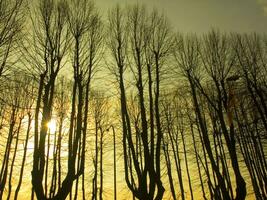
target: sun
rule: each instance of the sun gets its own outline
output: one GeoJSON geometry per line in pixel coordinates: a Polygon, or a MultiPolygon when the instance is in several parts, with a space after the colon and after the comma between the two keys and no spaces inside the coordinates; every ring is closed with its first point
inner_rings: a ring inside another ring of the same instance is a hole
{"type": "Polygon", "coordinates": [[[55,119],[51,119],[48,123],[48,128],[49,130],[52,134],[56,132],[56,120],[55,119]]]}

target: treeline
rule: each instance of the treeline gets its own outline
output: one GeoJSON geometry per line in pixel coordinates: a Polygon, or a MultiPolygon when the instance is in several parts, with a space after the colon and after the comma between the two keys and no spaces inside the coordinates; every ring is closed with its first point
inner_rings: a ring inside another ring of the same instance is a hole
{"type": "Polygon", "coordinates": [[[0,199],[86,199],[134,198],[143,200],[168,198],[175,199],[231,199],[242,200],[248,197],[263,200],[267,198],[267,164],[266,160],[267,118],[267,36],[256,34],[221,33],[218,29],[202,35],[189,34],[185,35],[175,32],[164,14],[137,4],[122,7],[118,5],[110,9],[105,19],[100,13],[94,2],[85,0],[37,0],[33,2],[27,2],[23,0],[0,0],[0,139],[0,199]],[[118,194],[125,186],[129,194],[118,194]],[[123,184],[118,178],[123,175],[123,184]]]}

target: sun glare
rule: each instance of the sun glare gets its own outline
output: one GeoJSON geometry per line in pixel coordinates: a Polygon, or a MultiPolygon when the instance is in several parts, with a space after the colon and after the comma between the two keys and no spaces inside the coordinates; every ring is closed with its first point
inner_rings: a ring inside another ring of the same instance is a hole
{"type": "Polygon", "coordinates": [[[55,119],[51,119],[49,123],[48,121],[48,127],[51,133],[55,133],[56,131],[56,120],[55,119]]]}

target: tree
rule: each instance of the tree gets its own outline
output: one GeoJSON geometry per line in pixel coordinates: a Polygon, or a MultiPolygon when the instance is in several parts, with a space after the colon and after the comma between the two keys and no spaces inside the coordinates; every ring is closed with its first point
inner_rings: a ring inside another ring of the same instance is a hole
{"type": "MultiPolygon", "coordinates": [[[[216,113],[219,121],[219,125],[222,133],[225,139],[226,144],[231,160],[232,168],[234,172],[235,176],[236,186],[236,199],[245,199],[246,195],[246,184],[244,179],[241,174],[237,156],[235,130],[234,124],[231,121],[227,128],[227,119],[225,119],[224,114],[228,112],[229,108],[229,96],[226,89],[226,79],[231,75],[235,61],[235,57],[234,53],[231,48],[229,40],[226,35],[220,35],[220,32],[212,31],[204,37],[204,44],[202,58],[203,64],[205,69],[215,88],[215,101],[217,102],[211,103],[211,100],[208,100],[216,113]]],[[[209,98],[207,94],[202,94],[207,98],[209,98]]],[[[205,92],[201,89],[202,93],[205,92]]]]}
{"type": "Polygon", "coordinates": [[[106,131],[109,127],[109,103],[108,99],[103,92],[99,91],[93,91],[91,99],[92,117],[95,125],[94,126],[95,138],[94,143],[95,141],[95,146],[93,160],[94,168],[92,184],[93,185],[92,198],[94,200],[99,198],[101,200],[103,199],[104,185],[104,162],[103,158],[104,152],[104,139],[106,131]],[[98,181],[99,179],[99,183],[98,185],[98,181]]]}
{"type": "Polygon", "coordinates": [[[22,6],[24,6],[24,1],[22,0],[1,0],[0,3],[0,56],[1,60],[0,67],[0,77],[4,76],[2,75],[7,75],[7,72],[10,72],[12,66],[17,59],[16,57],[12,62],[10,59],[16,52],[17,48],[16,47],[16,43],[21,40],[20,34],[23,27],[24,14],[23,11],[22,6]]]}
{"type": "Polygon", "coordinates": [[[233,46],[237,59],[238,66],[236,74],[238,74],[227,79],[227,83],[229,86],[229,96],[231,95],[231,100],[229,104],[230,108],[230,115],[232,119],[237,121],[238,133],[237,138],[246,164],[250,175],[255,193],[256,199],[264,199],[267,195],[263,185],[266,184],[266,162],[263,144],[266,127],[266,88],[265,63],[266,59],[263,52],[265,51],[266,46],[264,45],[265,39],[256,34],[248,35],[241,35],[237,34],[232,36],[233,46]]]}
{"type": "MultiPolygon", "coordinates": [[[[68,21],[73,42],[72,47],[73,86],[72,95],[71,115],[69,139],[69,158],[68,167],[71,171],[73,177],[75,173],[74,167],[77,162],[78,171],[76,175],[77,178],[84,173],[85,163],[86,136],[87,130],[89,103],[91,81],[96,69],[97,65],[101,57],[103,34],[103,28],[101,18],[93,2],[84,0],[80,1],[79,0],[71,2],[69,12],[68,21]],[[77,152],[80,159],[76,162],[77,152]]],[[[83,198],[84,196],[84,174],[83,176],[83,198]]]]}
{"type": "Polygon", "coordinates": [[[127,17],[124,13],[124,10],[118,6],[109,12],[109,27],[111,31],[109,42],[109,46],[117,68],[111,68],[112,72],[116,75],[120,90],[121,118],[123,133],[123,145],[124,159],[125,177],[128,188],[131,190],[134,196],[140,199],[162,199],[164,191],[161,179],[161,172],[160,161],[162,138],[163,136],[161,128],[159,105],[161,76],[163,72],[164,61],[167,57],[171,46],[171,31],[167,19],[155,11],[150,15],[146,15],[146,8],[136,5],[129,8],[127,17]],[[127,98],[125,82],[127,66],[128,65],[132,75],[134,84],[133,88],[136,92],[136,96],[138,99],[137,107],[140,113],[140,117],[136,123],[132,121],[127,98]],[[135,131],[136,137],[140,143],[135,145],[133,130],[135,131]],[[145,92],[147,90],[150,96],[146,103],[145,92]],[[145,84],[147,79],[149,79],[149,85],[146,89],[145,84]],[[149,109],[145,109],[148,102],[149,109]],[[132,129],[132,123],[136,124],[132,129]]]}
{"type": "Polygon", "coordinates": [[[7,95],[2,99],[7,105],[6,109],[8,114],[4,116],[10,119],[6,119],[7,124],[6,137],[7,135],[5,149],[1,167],[0,182],[1,182],[0,193],[2,199],[5,188],[6,183],[8,183],[8,188],[7,199],[9,199],[11,194],[12,186],[12,176],[16,158],[17,156],[17,151],[20,138],[21,134],[22,125],[22,121],[25,117],[27,108],[29,109],[27,102],[30,102],[25,99],[27,95],[27,87],[24,82],[25,76],[15,76],[14,78],[4,90],[7,95]]]}
{"type": "MultiPolygon", "coordinates": [[[[33,38],[35,42],[32,47],[32,49],[28,49],[26,45],[24,49],[29,58],[27,58],[35,64],[33,72],[39,82],[34,119],[35,120],[34,135],[34,152],[33,159],[32,182],[34,191],[38,199],[45,199],[47,198],[43,187],[44,171],[48,166],[45,155],[46,142],[48,131],[48,124],[51,119],[53,106],[54,94],[56,79],[59,72],[62,67],[62,61],[68,47],[68,32],[66,28],[66,4],[62,1],[44,1],[40,0],[35,15],[37,21],[32,20],[34,28],[33,38]],[[42,116],[40,116],[40,112],[42,112],[42,116]],[[39,120],[40,122],[40,128],[39,125],[39,120]]],[[[68,174],[57,194],[54,198],[65,198],[69,191],[69,183],[72,178],[68,174]]]]}
{"type": "Polygon", "coordinates": [[[23,100],[26,100],[24,105],[22,106],[25,108],[25,112],[27,117],[27,123],[25,139],[24,144],[24,148],[20,171],[19,176],[18,184],[15,191],[14,200],[17,200],[18,196],[21,186],[24,172],[25,168],[25,164],[27,155],[28,147],[28,142],[30,137],[31,125],[33,117],[32,108],[33,110],[34,98],[35,91],[34,86],[34,81],[29,78],[25,78],[23,84],[23,94],[24,92],[23,100]]]}
{"type": "MultiPolygon", "coordinates": [[[[216,199],[220,199],[222,194],[223,199],[230,199],[230,196],[227,190],[224,177],[220,171],[219,165],[212,149],[211,142],[208,130],[207,125],[205,114],[203,111],[203,106],[199,103],[201,103],[199,95],[201,91],[198,90],[198,85],[201,77],[200,70],[200,43],[197,37],[193,36],[185,38],[181,35],[177,35],[176,40],[176,48],[174,51],[174,57],[178,68],[178,72],[184,76],[187,80],[189,84],[192,101],[194,108],[197,121],[199,128],[200,137],[203,145],[208,155],[208,157],[211,163],[211,166],[215,174],[217,185],[214,187],[210,181],[209,184],[212,188],[212,197],[216,199]]],[[[208,178],[209,176],[208,170],[206,171],[208,178]]]]}

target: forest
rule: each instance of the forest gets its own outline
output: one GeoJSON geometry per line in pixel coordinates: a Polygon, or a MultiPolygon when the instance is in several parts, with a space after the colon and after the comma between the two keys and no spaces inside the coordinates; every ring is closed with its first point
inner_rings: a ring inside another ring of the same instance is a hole
{"type": "Polygon", "coordinates": [[[137,3],[126,6],[117,5],[109,9],[107,14],[101,13],[95,2],[90,0],[0,0],[0,199],[75,200],[131,199],[150,200],[172,199],[235,200],[255,199],[260,200],[267,200],[267,36],[259,33],[227,33],[215,28],[204,34],[184,34],[175,30],[164,13],[137,3]]]}

